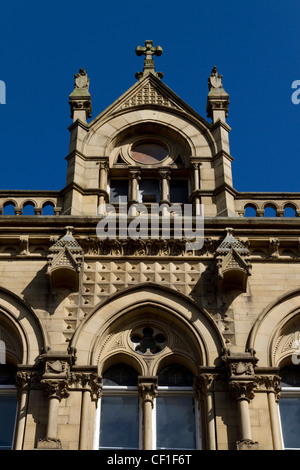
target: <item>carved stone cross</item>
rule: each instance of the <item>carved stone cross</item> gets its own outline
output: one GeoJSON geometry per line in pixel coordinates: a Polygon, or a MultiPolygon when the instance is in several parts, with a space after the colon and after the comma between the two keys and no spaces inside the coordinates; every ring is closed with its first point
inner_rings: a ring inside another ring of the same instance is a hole
{"type": "Polygon", "coordinates": [[[150,72],[154,73],[159,77],[157,78],[162,78],[163,74],[160,72],[156,73],[155,71],[153,55],[160,56],[164,50],[159,46],[154,47],[153,45],[153,41],[151,40],[146,40],[145,42],[145,47],[139,46],[138,46],[135,51],[137,56],[145,55],[143,72],[137,72],[136,77],[136,78],[140,79],[141,78],[150,72]]]}

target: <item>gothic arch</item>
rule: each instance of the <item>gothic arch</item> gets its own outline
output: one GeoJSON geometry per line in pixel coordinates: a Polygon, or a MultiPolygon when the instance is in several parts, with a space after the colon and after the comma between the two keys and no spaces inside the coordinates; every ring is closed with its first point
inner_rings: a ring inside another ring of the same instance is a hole
{"type": "Polygon", "coordinates": [[[48,343],[46,339],[45,334],[38,318],[33,310],[24,300],[20,298],[14,293],[0,286],[0,322],[4,325],[4,329],[8,327],[8,333],[11,338],[15,337],[17,339],[19,352],[16,357],[20,363],[30,365],[36,363],[43,347],[48,343]]]}
{"type": "Polygon", "coordinates": [[[129,361],[137,361],[139,369],[145,374],[155,374],[161,364],[162,358],[165,363],[172,361],[175,356],[177,362],[193,364],[194,373],[199,365],[210,366],[218,365],[220,354],[225,345],[222,337],[215,323],[209,315],[188,298],[172,289],[154,285],[144,284],[137,287],[131,287],[115,294],[105,302],[97,307],[83,322],[76,331],[69,345],[77,349],[77,365],[97,365],[100,373],[104,364],[108,360],[113,363],[113,357],[122,354],[129,361]],[[138,331],[141,336],[142,327],[149,324],[155,333],[165,335],[166,345],[162,353],[143,359],[133,351],[130,336],[131,332],[138,331]]]}
{"type": "Polygon", "coordinates": [[[300,332],[300,290],[296,289],[278,298],[264,310],[256,320],[249,335],[247,347],[255,350],[259,363],[259,367],[275,367],[282,366],[295,350],[292,346],[294,341],[300,340],[300,334],[298,339],[298,331],[300,332]]]}

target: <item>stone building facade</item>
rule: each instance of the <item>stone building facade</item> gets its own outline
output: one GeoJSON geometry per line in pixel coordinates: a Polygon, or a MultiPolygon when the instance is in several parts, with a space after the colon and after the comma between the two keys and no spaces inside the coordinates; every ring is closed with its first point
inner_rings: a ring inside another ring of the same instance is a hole
{"type": "Polygon", "coordinates": [[[207,119],[203,118],[162,82],[162,74],[155,71],[154,58],[163,52],[147,40],[145,46],[136,48],[137,55],[144,56],[144,68],[131,88],[93,120],[88,74],[82,68],[75,76],[74,89],[69,98],[72,119],[66,185],[61,191],[0,191],[0,446],[19,450],[42,449],[80,450],[121,448],[140,449],[191,449],[222,450],[245,449],[275,450],[299,447],[300,380],[298,371],[300,340],[300,240],[299,235],[300,193],[265,193],[237,192],[232,185],[228,116],[229,97],[223,86],[222,77],[214,66],[208,80],[207,119]],[[266,216],[266,208],[274,210],[274,216],[266,216]]]}

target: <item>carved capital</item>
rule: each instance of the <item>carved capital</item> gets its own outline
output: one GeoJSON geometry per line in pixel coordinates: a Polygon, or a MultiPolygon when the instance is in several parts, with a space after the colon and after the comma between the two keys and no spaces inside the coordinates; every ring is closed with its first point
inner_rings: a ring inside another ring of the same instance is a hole
{"type": "Polygon", "coordinates": [[[59,401],[63,398],[65,398],[69,396],[69,392],[67,386],[67,382],[66,380],[56,379],[58,380],[52,379],[43,379],[42,378],[41,383],[43,386],[45,395],[49,398],[55,398],[59,400],[59,401]]]}
{"type": "Polygon", "coordinates": [[[139,379],[139,383],[138,387],[139,391],[139,395],[141,396],[143,404],[147,402],[150,402],[153,408],[153,402],[157,395],[157,377],[142,377],[139,379]]]}
{"type": "Polygon", "coordinates": [[[72,372],[69,377],[68,383],[69,389],[78,390],[88,390],[90,393],[92,401],[97,401],[101,397],[102,393],[102,378],[95,373],[77,372],[72,372]]]}
{"type": "Polygon", "coordinates": [[[238,401],[240,400],[244,400],[248,401],[248,402],[254,398],[254,382],[252,381],[246,382],[248,381],[240,381],[234,380],[229,383],[229,391],[233,398],[234,398],[238,401]]]}

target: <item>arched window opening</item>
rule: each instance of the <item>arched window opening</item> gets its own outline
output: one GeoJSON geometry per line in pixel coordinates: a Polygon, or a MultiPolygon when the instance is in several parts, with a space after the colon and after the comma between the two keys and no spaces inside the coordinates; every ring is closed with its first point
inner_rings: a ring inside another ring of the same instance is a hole
{"type": "Polygon", "coordinates": [[[256,211],[255,207],[251,206],[246,206],[245,209],[245,217],[256,217],[256,211]]]}
{"type": "Polygon", "coordinates": [[[25,203],[23,207],[22,214],[23,215],[35,215],[34,208],[34,204],[31,202],[27,202],[29,203],[25,203]]]}
{"type": "Polygon", "coordinates": [[[15,215],[15,207],[14,203],[10,202],[4,204],[3,209],[3,215],[15,215]]]}
{"type": "Polygon", "coordinates": [[[264,216],[267,217],[276,217],[276,210],[275,208],[270,206],[266,206],[264,212],[264,216]]]}
{"type": "Polygon", "coordinates": [[[296,217],[296,211],[294,207],[290,206],[286,206],[284,210],[284,217],[296,217]]]}
{"type": "Polygon", "coordinates": [[[283,445],[285,449],[300,449],[300,365],[298,364],[291,364],[282,368],[280,371],[281,383],[281,397],[279,401],[279,406],[281,426],[283,445]]]}
{"type": "Polygon", "coordinates": [[[55,215],[54,211],[54,207],[53,203],[52,203],[48,202],[50,203],[46,203],[43,205],[42,214],[45,215],[55,215]]]}

